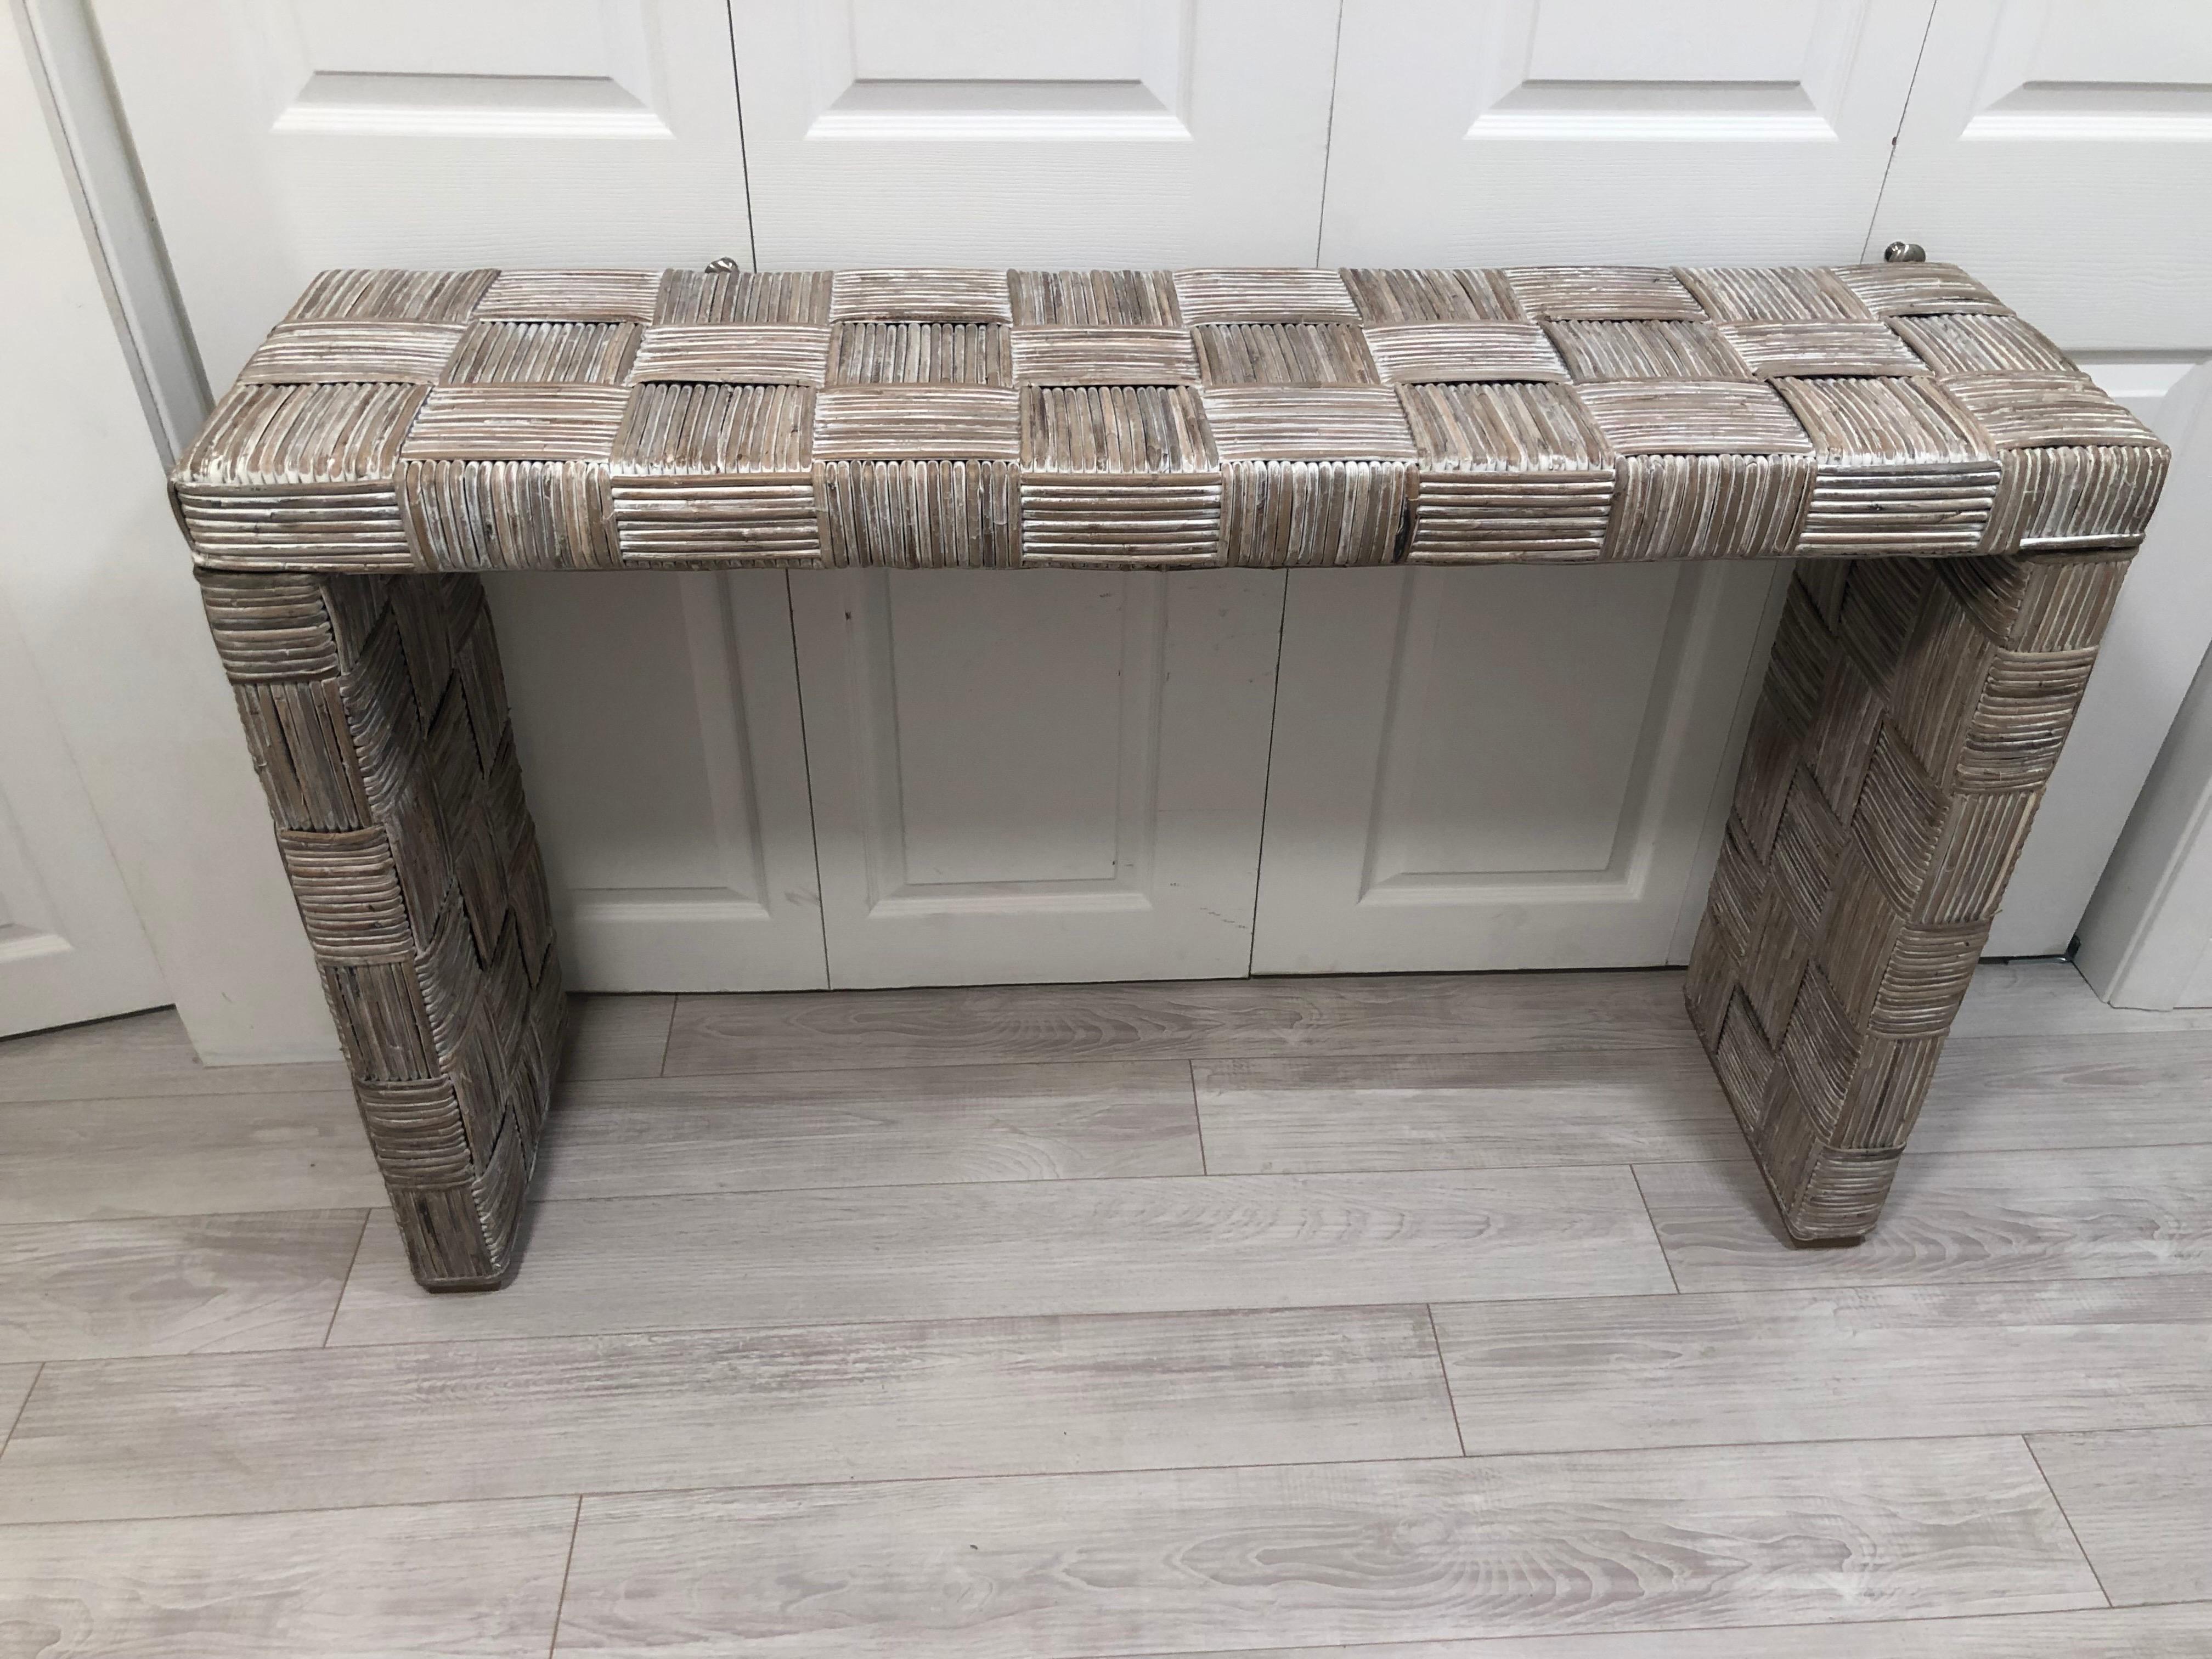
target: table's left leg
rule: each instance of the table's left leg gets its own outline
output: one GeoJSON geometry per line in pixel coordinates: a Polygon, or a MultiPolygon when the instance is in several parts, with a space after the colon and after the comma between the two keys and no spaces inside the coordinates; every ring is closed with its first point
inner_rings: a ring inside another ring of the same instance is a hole
{"type": "Polygon", "coordinates": [[[351,1072],[357,1100],[418,1282],[432,1290],[495,1287],[514,1265],[518,1223],[561,1050],[564,1005],[542,866],[517,767],[493,627],[474,576],[303,575],[206,571],[200,576],[207,612],[276,826],[277,840],[351,1072]]]}

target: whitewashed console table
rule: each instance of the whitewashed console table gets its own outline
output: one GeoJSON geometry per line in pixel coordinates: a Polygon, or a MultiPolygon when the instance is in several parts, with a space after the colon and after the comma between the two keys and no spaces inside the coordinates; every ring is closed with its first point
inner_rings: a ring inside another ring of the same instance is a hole
{"type": "Polygon", "coordinates": [[[1687,981],[1688,1009],[1796,1240],[1848,1243],[1872,1227],[2163,480],[2166,451],[2039,333],[1956,268],[1907,263],[1828,269],[1084,271],[337,271],[319,276],[246,366],[174,473],[173,494],[374,1150],[422,1285],[489,1288],[504,1279],[561,1050],[564,1004],[541,864],[509,728],[497,648],[475,572],[738,566],[1206,568],[1797,557],[1687,981]]]}

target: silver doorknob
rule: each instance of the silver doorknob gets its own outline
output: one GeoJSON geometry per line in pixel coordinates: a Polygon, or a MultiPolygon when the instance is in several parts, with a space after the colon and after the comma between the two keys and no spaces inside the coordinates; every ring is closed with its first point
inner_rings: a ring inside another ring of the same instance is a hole
{"type": "Polygon", "coordinates": [[[1925,247],[1916,242],[1899,240],[1889,244],[1884,252],[1884,261],[1891,263],[1912,263],[1925,262],[1927,256],[1925,247]]]}

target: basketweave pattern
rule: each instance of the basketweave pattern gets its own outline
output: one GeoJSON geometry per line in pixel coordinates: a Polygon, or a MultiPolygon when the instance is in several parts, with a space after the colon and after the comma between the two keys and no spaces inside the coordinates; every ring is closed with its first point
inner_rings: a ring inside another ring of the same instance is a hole
{"type": "Polygon", "coordinates": [[[2125,552],[1805,563],[1792,580],[1686,981],[1691,1014],[1796,1239],[1855,1241],[1872,1227],[2084,688],[2130,555],[2125,552]]]}
{"type": "Polygon", "coordinates": [[[2166,450],[2038,332],[1955,267],[1923,264],[1814,269],[1535,268],[1448,270],[334,271],[319,276],[252,359],[174,474],[179,514],[204,567],[344,572],[733,565],[1152,568],[1773,556],[1944,556],[2127,547],[2140,538],[2163,479],[2166,450]]]}
{"type": "Polygon", "coordinates": [[[525,799],[490,617],[474,576],[406,578],[206,571],[200,577],[205,609],[276,825],[277,841],[355,1084],[357,1102],[419,1280],[439,1289],[493,1285],[505,1274],[561,1052],[565,1005],[538,848],[525,799]]]}
{"type": "Polygon", "coordinates": [[[1796,1239],[1854,1240],[1872,1227],[2163,480],[2167,452],[2039,334],[1954,268],[1917,264],[1819,270],[1731,270],[325,273],[257,353],[176,471],[175,496],[368,1129],[420,1281],[436,1289],[496,1285],[507,1271],[561,1045],[562,1001],[542,863],[526,809],[477,569],[754,565],[1167,567],[1799,556],[1686,986],[1692,1017],[1796,1239]]]}

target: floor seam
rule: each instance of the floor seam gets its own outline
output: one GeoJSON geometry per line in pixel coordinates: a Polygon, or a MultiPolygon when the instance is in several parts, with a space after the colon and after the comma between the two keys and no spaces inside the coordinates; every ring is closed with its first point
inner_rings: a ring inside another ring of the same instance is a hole
{"type": "MultiPolygon", "coordinates": [[[[66,1520],[0,1520],[0,1534],[15,1528],[62,1525],[125,1525],[150,1521],[216,1520],[244,1516],[317,1514],[540,1502],[574,1497],[580,1505],[589,1498],[667,1498],[769,1491],[847,1492],[857,1486],[942,1486],[949,1483],[1099,1480],[1141,1475],[1395,1467],[1413,1464],[1460,1465],[1543,1459],[1644,1458],[1723,1449],[1756,1450],[1846,1446],[1885,1447],[1944,1443],[2022,1441],[2019,1432],[1873,1437],[1835,1437],[1767,1442],[1711,1442],[1680,1445],[1498,1451],[1210,1463],[1188,1462],[854,1478],[838,1474],[805,1480],[727,1481],[702,1485],[660,1486],[610,1486],[449,1498],[415,1498],[354,1504],[289,1505],[156,1515],[129,1515],[66,1520]]],[[[2197,1598],[2183,1598],[2177,1605],[2193,1605],[2197,1598]]],[[[2119,1610],[2108,1601],[2103,1611],[2119,1610]]]]}
{"type": "Polygon", "coordinates": [[[2105,1586],[2094,1559],[2084,1545],[2056,1486],[2043,1467],[2033,1444],[2031,1434],[2023,1432],[2019,1437],[2049,1495],[2065,1523],[2076,1548],[2108,1607],[2115,1608],[2118,1606],[2105,1586]]]}
{"type": "Polygon", "coordinates": [[[584,1501],[583,1495],[578,1494],[560,1588],[556,1598],[553,1622],[547,1650],[548,1659],[553,1659],[558,1645],[559,1631],[570,1577],[584,1501]]]}
{"type": "Polygon", "coordinates": [[[1636,1164],[1631,1162],[1628,1168],[1656,1247],[1666,1268],[1674,1293],[1679,1296],[1684,1293],[1670,1254],[1668,1250],[1647,1194],[1643,1188],[1636,1164]]]}
{"type": "MultiPolygon", "coordinates": [[[[367,1230],[374,1212],[364,1209],[362,1222],[346,1270],[339,1278],[337,1292],[334,1298],[330,1319],[319,1347],[325,1351],[331,1347],[331,1336],[354,1271],[358,1263],[367,1230]]],[[[314,1350],[295,1350],[295,1352],[311,1352],[314,1350]]]]}
{"type": "Polygon", "coordinates": [[[1194,1061],[1186,1061],[1185,1066],[1189,1082],[1193,1115],[1201,1167],[1200,1176],[1211,1176],[1210,1163],[1206,1153],[1202,1108],[1200,1102],[1194,1061]]]}
{"type": "Polygon", "coordinates": [[[1435,1317],[1433,1304],[1423,1304],[1423,1310],[1426,1318],[1439,1369],[1439,1374],[1450,1412],[1461,1456],[1465,1457],[1468,1455],[1463,1431],[1457,1408],[1455,1393],[1451,1383],[1449,1366],[1444,1356],[1435,1317]]]}
{"type": "Polygon", "coordinates": [[[40,1382],[47,1362],[42,1360],[36,1363],[32,1379],[15,1412],[10,1419],[6,1432],[0,1435],[0,1459],[3,1459],[13,1437],[28,1408],[31,1399],[40,1382]]]}

